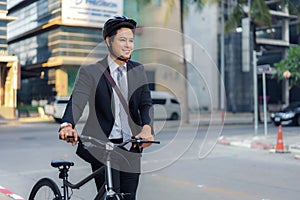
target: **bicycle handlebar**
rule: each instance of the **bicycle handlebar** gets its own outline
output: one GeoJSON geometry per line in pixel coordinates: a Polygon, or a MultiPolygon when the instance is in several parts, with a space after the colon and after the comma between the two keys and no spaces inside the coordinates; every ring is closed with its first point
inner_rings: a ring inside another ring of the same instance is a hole
{"type": "Polygon", "coordinates": [[[132,143],[142,144],[145,143],[151,143],[160,144],[160,141],[155,141],[145,140],[141,138],[135,138],[134,135],[131,139],[127,139],[127,140],[117,145],[119,147],[123,147],[127,144],[131,142],[132,143]]]}
{"type": "Polygon", "coordinates": [[[106,150],[112,150],[116,147],[124,147],[126,144],[131,143],[135,143],[139,145],[143,144],[144,143],[149,143],[160,144],[160,141],[155,141],[157,140],[152,141],[148,140],[145,140],[141,138],[136,138],[133,136],[132,138],[128,139],[125,141],[119,144],[115,144],[111,142],[104,142],[93,137],[89,136],[85,136],[81,135],[79,138],[81,141],[84,140],[83,142],[86,146],[91,147],[95,146],[97,147],[101,146],[106,148],[106,150]],[[98,145],[96,145],[92,143],[96,143],[98,145]]]}

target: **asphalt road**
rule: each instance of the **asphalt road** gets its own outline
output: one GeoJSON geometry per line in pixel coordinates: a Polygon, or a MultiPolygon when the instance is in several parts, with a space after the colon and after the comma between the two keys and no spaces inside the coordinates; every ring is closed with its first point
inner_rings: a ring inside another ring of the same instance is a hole
{"type": "MultiPolygon", "coordinates": [[[[143,159],[143,171],[138,192],[138,199],[146,200],[161,199],[182,199],[231,200],[251,199],[256,200],[289,200],[298,199],[300,195],[299,181],[300,177],[299,173],[300,161],[294,159],[291,154],[274,154],[267,151],[227,146],[216,144],[216,137],[221,133],[225,135],[236,135],[253,130],[253,126],[227,126],[220,130],[220,127],[201,128],[189,127],[182,129],[162,129],[156,137],[162,144],[146,149],[143,159]]],[[[50,167],[51,159],[69,159],[75,162],[75,166],[71,169],[70,180],[75,182],[79,180],[90,172],[89,165],[75,155],[75,148],[57,139],[57,124],[51,122],[47,123],[21,124],[9,126],[5,125],[0,126],[0,185],[27,199],[31,188],[38,179],[47,176],[59,182],[56,169],[50,167]]],[[[90,182],[79,191],[74,191],[73,199],[92,199],[96,191],[94,183],[90,182]]],[[[290,127],[291,132],[298,131],[296,127],[290,127]]]]}

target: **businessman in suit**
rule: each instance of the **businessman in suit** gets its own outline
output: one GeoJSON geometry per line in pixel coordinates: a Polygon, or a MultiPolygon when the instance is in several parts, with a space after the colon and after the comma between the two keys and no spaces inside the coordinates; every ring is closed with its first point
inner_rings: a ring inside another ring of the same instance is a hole
{"type": "MultiPolygon", "coordinates": [[[[134,48],[134,33],[136,26],[136,22],[124,16],[118,16],[108,20],[104,25],[103,30],[103,36],[109,51],[108,55],[97,63],[80,68],[73,91],[63,117],[59,132],[60,138],[74,145],[78,143],[77,154],[86,161],[90,163],[93,171],[102,166],[101,152],[95,152],[87,151],[79,140],[75,126],[81,115],[87,102],[89,106],[89,116],[83,129],[81,134],[91,136],[104,141],[110,141],[114,143],[120,143],[127,138],[132,136],[149,140],[154,140],[153,133],[153,113],[152,102],[146,76],[143,65],[130,60],[131,54],[134,48]],[[121,91],[125,90],[124,97],[128,103],[130,116],[126,115],[128,119],[124,120],[124,109],[117,94],[99,67],[102,67],[107,70],[118,86],[121,91]],[[67,137],[68,136],[73,136],[73,138],[67,137]]],[[[131,145],[123,150],[128,156],[131,167],[126,169],[121,167],[113,170],[113,179],[115,190],[119,192],[130,193],[125,199],[135,200],[136,196],[140,172],[140,159],[141,149],[134,145],[131,145]]],[[[104,180],[104,173],[101,178],[95,179],[98,191],[104,180]]],[[[144,148],[150,146],[148,143],[141,146],[144,148]]]]}

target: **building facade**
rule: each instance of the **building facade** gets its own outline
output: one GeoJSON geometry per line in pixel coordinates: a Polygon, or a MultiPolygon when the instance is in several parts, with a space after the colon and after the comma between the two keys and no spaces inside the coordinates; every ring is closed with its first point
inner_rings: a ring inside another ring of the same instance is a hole
{"type": "MultiPolygon", "coordinates": [[[[274,70],[274,63],[278,62],[285,57],[285,55],[290,46],[299,45],[299,35],[296,30],[296,25],[298,20],[297,16],[292,13],[289,13],[288,7],[282,7],[279,1],[266,1],[267,6],[269,7],[272,20],[272,27],[261,26],[257,25],[253,27],[253,23],[249,23],[249,27],[246,27],[242,24],[236,32],[229,34],[225,36],[225,77],[226,99],[227,110],[233,112],[253,112],[254,108],[254,103],[253,94],[254,90],[253,73],[253,50],[255,50],[257,59],[257,66],[268,64],[274,70]],[[247,48],[247,52],[249,59],[245,58],[243,42],[248,40],[250,42],[247,48]],[[249,32],[248,38],[245,38],[245,32],[249,32]]],[[[283,105],[296,100],[300,100],[299,92],[295,90],[288,91],[287,81],[280,81],[271,73],[267,75],[266,86],[268,108],[271,110],[278,110],[283,105]],[[295,98],[293,99],[289,98],[289,96],[295,98]]],[[[259,73],[257,77],[258,82],[257,86],[258,96],[258,103],[262,106],[263,100],[262,77],[259,73]]],[[[231,13],[234,5],[234,1],[229,1],[225,8],[225,17],[231,13]]],[[[299,5],[299,2],[295,1],[296,5],[299,5]]]]}
{"type": "Polygon", "coordinates": [[[20,86],[19,75],[20,71],[19,70],[19,65],[17,56],[12,55],[8,53],[7,34],[7,24],[15,19],[15,18],[7,16],[7,0],[0,0],[0,117],[11,118],[15,118],[16,113],[15,111],[17,100],[17,90],[20,86]]]}
{"type": "Polygon", "coordinates": [[[153,90],[168,90],[176,94],[183,103],[185,90],[183,83],[175,88],[173,82],[184,81],[178,77],[184,75],[183,64],[182,42],[180,33],[179,8],[177,2],[168,24],[164,25],[164,19],[159,16],[164,15],[168,1],[155,1],[148,3],[141,3],[138,1],[127,1],[119,0],[103,1],[83,0],[79,1],[69,0],[37,0],[33,1],[11,0],[8,5],[9,16],[18,18],[7,26],[9,30],[8,35],[9,50],[20,58],[22,73],[22,88],[19,90],[18,101],[26,104],[30,104],[32,100],[50,99],[56,96],[70,96],[79,67],[85,64],[92,63],[102,58],[107,53],[106,46],[102,38],[102,28],[105,21],[109,18],[116,15],[126,15],[136,20],[139,26],[136,32],[136,49],[133,54],[133,59],[145,64],[147,73],[153,90]],[[167,68],[162,69],[160,65],[167,65],[167,68]]]}
{"type": "Polygon", "coordinates": [[[185,87],[179,82],[184,82],[183,54],[179,15],[179,6],[177,2],[171,15],[171,19],[166,26],[162,17],[167,9],[167,1],[156,1],[145,3],[137,1],[115,0],[108,1],[80,0],[36,0],[32,1],[10,0],[8,4],[8,15],[17,19],[8,24],[8,35],[9,51],[18,56],[21,66],[21,88],[18,92],[18,103],[29,105],[33,101],[45,100],[52,101],[55,96],[70,96],[78,70],[83,65],[93,63],[102,58],[107,54],[106,46],[102,38],[102,28],[105,21],[109,18],[116,15],[125,15],[135,19],[138,23],[135,41],[136,47],[132,58],[144,64],[150,82],[152,90],[167,90],[175,94],[184,103],[185,87]]]}
{"type": "MultiPolygon", "coordinates": [[[[243,38],[243,32],[237,32],[225,36],[225,75],[223,81],[221,76],[220,61],[220,4],[206,5],[200,13],[192,5],[189,14],[184,19],[184,36],[181,32],[179,1],[175,1],[171,14],[167,17],[168,1],[164,0],[156,0],[146,3],[138,1],[120,0],[103,1],[67,0],[36,0],[32,1],[16,0],[9,0],[8,5],[8,16],[16,19],[8,24],[8,34],[9,54],[14,54],[19,58],[21,66],[21,88],[18,92],[18,103],[30,104],[32,100],[51,100],[56,96],[69,96],[73,88],[77,72],[82,65],[94,62],[102,58],[107,52],[106,48],[101,35],[103,23],[110,17],[116,15],[126,15],[137,20],[139,26],[136,33],[136,49],[133,54],[133,59],[144,64],[150,81],[152,90],[167,90],[176,95],[180,101],[188,106],[192,110],[219,110],[221,104],[220,100],[221,87],[225,87],[226,110],[234,112],[253,112],[253,74],[252,67],[253,63],[249,62],[249,67],[244,67],[242,42],[243,38]],[[184,52],[187,63],[183,62],[184,52]],[[188,90],[188,102],[186,98],[188,90]]],[[[290,45],[298,42],[298,36],[294,31],[296,18],[284,10],[280,10],[275,1],[271,1],[267,4],[271,9],[272,18],[274,23],[275,37],[269,38],[268,29],[264,27],[257,27],[255,42],[262,50],[258,58],[258,65],[275,63],[284,57],[284,53],[290,45]]],[[[270,102],[284,102],[284,96],[285,84],[280,82],[268,75],[267,85],[270,102]]],[[[231,11],[230,7],[226,7],[225,17],[229,15],[231,11]]],[[[249,53],[255,46],[249,45],[249,53]]],[[[259,89],[261,81],[259,76],[259,89]]]]}
{"type": "MultiPolygon", "coordinates": [[[[101,27],[105,19],[115,14],[122,14],[123,10],[123,6],[122,1],[114,1],[109,5],[97,5],[97,1],[89,1],[86,4],[85,1],[62,0],[47,0],[27,1],[15,0],[8,3],[9,15],[18,18],[8,25],[9,30],[8,34],[9,50],[19,57],[22,71],[22,86],[18,96],[18,101],[29,105],[31,100],[50,99],[55,96],[68,96],[71,92],[78,69],[83,62],[89,57],[90,52],[102,42],[101,33],[101,27]],[[99,17],[97,21],[90,19],[91,15],[97,15],[103,7],[107,10],[108,16],[103,17],[99,17]],[[91,7],[95,7],[93,11],[88,12],[91,7]]],[[[90,58],[102,58],[105,51],[103,48],[103,52],[94,53],[90,58]]]]}
{"type": "MultiPolygon", "coordinates": [[[[186,36],[186,44],[188,47],[186,53],[186,58],[190,61],[188,65],[188,79],[192,86],[189,91],[189,106],[194,110],[222,110],[222,102],[221,94],[223,85],[225,89],[225,109],[230,112],[253,112],[254,106],[253,56],[253,50],[256,50],[257,66],[268,64],[273,68],[275,63],[284,58],[289,47],[295,45],[299,45],[299,35],[295,28],[299,18],[285,7],[281,6],[279,1],[265,1],[269,8],[272,19],[272,28],[251,24],[243,19],[236,32],[224,35],[224,79],[222,79],[221,60],[221,19],[222,15],[221,4],[210,4],[206,5],[200,10],[194,5],[189,5],[189,12],[184,21],[184,32],[186,36]],[[248,27],[244,25],[248,23],[248,27]]],[[[300,96],[299,88],[293,88],[289,91],[287,85],[287,81],[280,81],[272,74],[267,74],[267,96],[268,104],[270,109],[279,109],[282,104],[287,104],[292,101],[300,101],[300,96]]],[[[237,2],[229,0],[224,2],[224,15],[225,21],[232,12],[237,2]]],[[[258,85],[257,83],[258,99],[261,107],[262,105],[262,79],[261,75],[257,74],[258,85]]],[[[292,1],[295,5],[299,5],[299,0],[292,1]]]]}

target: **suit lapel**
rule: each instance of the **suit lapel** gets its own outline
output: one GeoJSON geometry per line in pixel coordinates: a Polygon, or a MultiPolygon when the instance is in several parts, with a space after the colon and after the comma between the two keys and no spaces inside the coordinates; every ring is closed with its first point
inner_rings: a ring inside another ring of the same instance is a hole
{"type": "Polygon", "coordinates": [[[134,81],[135,81],[137,77],[133,77],[133,70],[132,70],[134,66],[133,65],[130,61],[127,64],[127,78],[128,88],[128,92],[129,102],[131,99],[131,97],[134,91],[133,92],[134,88],[133,88],[134,86],[134,81]]]}
{"type": "MultiPolygon", "coordinates": [[[[115,108],[114,104],[115,106],[113,95],[113,90],[111,85],[107,78],[106,78],[104,74],[102,74],[100,79],[99,84],[101,84],[104,86],[100,87],[97,88],[102,88],[104,89],[105,88],[109,91],[109,95],[111,100],[111,103],[112,113],[115,113],[115,108]]],[[[105,68],[106,68],[106,71],[107,69],[110,74],[110,71],[107,60],[107,55],[105,58],[98,62],[105,68]]],[[[96,92],[100,94],[104,92],[102,91],[98,91],[96,92]]]]}
{"type": "MultiPolygon", "coordinates": [[[[105,58],[100,61],[99,60],[100,65],[102,65],[110,74],[110,71],[107,60],[107,55],[105,58]]],[[[105,83],[107,87],[107,88],[110,92],[111,95],[112,91],[112,88],[109,82],[103,73],[101,76],[102,81],[103,79],[105,83]]]]}

